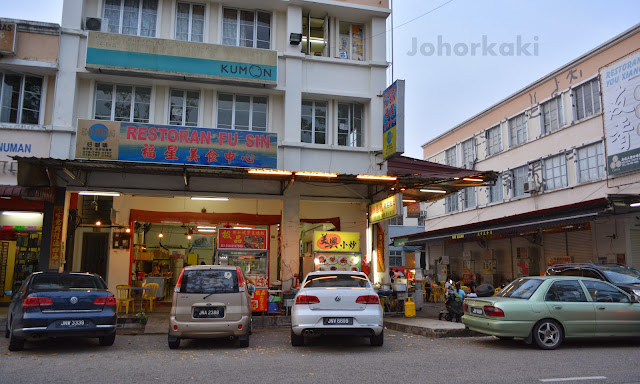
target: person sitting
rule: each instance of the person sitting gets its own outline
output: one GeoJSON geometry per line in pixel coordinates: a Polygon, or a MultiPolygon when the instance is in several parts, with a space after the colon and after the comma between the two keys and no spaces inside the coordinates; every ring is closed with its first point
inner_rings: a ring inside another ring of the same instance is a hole
{"type": "Polygon", "coordinates": [[[462,302],[464,299],[465,295],[465,291],[461,288],[461,284],[458,282],[456,282],[455,285],[455,289],[454,294],[456,295],[456,299],[457,301],[462,302]]]}

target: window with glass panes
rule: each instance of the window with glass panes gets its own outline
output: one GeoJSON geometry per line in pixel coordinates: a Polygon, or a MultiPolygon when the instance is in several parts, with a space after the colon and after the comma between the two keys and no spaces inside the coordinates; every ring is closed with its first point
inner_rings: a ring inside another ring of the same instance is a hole
{"type": "Polygon", "coordinates": [[[257,131],[267,131],[267,108],[268,98],[265,96],[253,96],[225,94],[218,94],[217,116],[218,122],[216,127],[226,129],[244,130],[257,131]]]}
{"type": "Polygon", "coordinates": [[[562,154],[544,160],[544,172],[543,176],[544,182],[544,190],[550,190],[565,187],[567,186],[567,177],[566,156],[562,154]]]}
{"type": "Polygon", "coordinates": [[[359,61],[365,61],[364,50],[364,26],[359,24],[355,24],[344,22],[339,22],[339,57],[343,59],[349,59],[359,61]]]}
{"type": "Polygon", "coordinates": [[[269,49],[271,37],[271,14],[266,12],[224,8],[223,13],[222,44],[225,45],[269,49]]]}
{"type": "Polygon", "coordinates": [[[474,138],[467,140],[462,143],[462,159],[463,167],[470,169],[472,168],[475,161],[475,151],[474,138]]]}
{"type": "Polygon", "coordinates": [[[523,113],[508,120],[508,124],[510,135],[510,145],[513,146],[521,144],[527,141],[526,123],[525,114],[523,113]]]}
{"type": "Polygon", "coordinates": [[[301,142],[320,144],[326,144],[326,128],[327,106],[327,102],[303,100],[302,102],[301,119],[301,142]]]}
{"type": "Polygon", "coordinates": [[[604,159],[603,146],[601,142],[600,142],[577,149],[577,165],[578,181],[580,183],[604,178],[605,174],[605,163],[604,159]]]}
{"type": "Polygon", "coordinates": [[[489,202],[492,203],[502,202],[503,200],[503,183],[502,174],[500,174],[496,180],[494,185],[490,186],[489,189],[489,202]]]}
{"type": "Polygon", "coordinates": [[[599,90],[599,80],[596,78],[573,89],[575,116],[578,121],[589,116],[600,113],[601,109],[599,90]]]}
{"type": "Polygon", "coordinates": [[[338,103],[338,127],[337,144],[341,146],[358,147],[363,147],[363,105],[356,103],[338,103]]]}
{"type": "Polygon", "coordinates": [[[401,215],[389,219],[388,224],[391,225],[403,225],[404,219],[405,218],[401,215]]]}
{"type": "Polygon", "coordinates": [[[558,96],[542,104],[542,111],[543,133],[549,133],[558,130],[564,124],[563,119],[562,97],[558,96]]]}
{"type": "Polygon", "coordinates": [[[445,151],[445,164],[451,166],[457,166],[457,151],[455,146],[451,148],[450,148],[445,151]]]}
{"type": "Polygon", "coordinates": [[[523,167],[516,168],[512,170],[512,189],[513,197],[518,197],[524,195],[524,183],[528,182],[528,166],[521,166],[523,167]]]}
{"type": "Polygon", "coordinates": [[[171,90],[170,97],[169,120],[169,124],[173,125],[192,126],[198,126],[199,110],[199,99],[200,93],[197,91],[175,90],[171,90]]]}
{"type": "Polygon", "coordinates": [[[457,193],[453,193],[455,194],[450,195],[445,198],[445,209],[447,213],[454,212],[458,211],[458,197],[457,193]]]}
{"type": "Polygon", "coordinates": [[[464,208],[467,209],[475,208],[477,204],[476,193],[476,188],[474,187],[468,187],[463,190],[463,200],[464,208]]]}
{"type": "Polygon", "coordinates": [[[29,76],[0,72],[0,121],[7,123],[38,124],[39,122],[42,94],[43,79],[39,77],[29,76]]]}
{"type": "Polygon", "coordinates": [[[389,266],[392,267],[399,267],[403,266],[402,253],[402,251],[396,250],[390,250],[389,253],[389,266]]]}
{"type": "Polygon", "coordinates": [[[158,0],[105,0],[104,7],[104,18],[108,19],[108,32],[113,33],[139,36],[150,37],[156,37],[156,31],[158,4],[158,0]]]}
{"type": "Polygon", "coordinates": [[[486,131],[486,136],[487,156],[488,156],[501,152],[501,135],[500,124],[498,126],[491,128],[486,131]]]}
{"type": "Polygon", "coordinates": [[[94,118],[98,120],[126,121],[130,122],[149,123],[151,88],[127,85],[123,85],[102,83],[97,83],[96,88],[94,118]]]}
{"type": "Polygon", "coordinates": [[[203,42],[205,17],[205,5],[179,2],[177,3],[176,20],[176,27],[175,36],[176,40],[200,42],[203,42]]]}

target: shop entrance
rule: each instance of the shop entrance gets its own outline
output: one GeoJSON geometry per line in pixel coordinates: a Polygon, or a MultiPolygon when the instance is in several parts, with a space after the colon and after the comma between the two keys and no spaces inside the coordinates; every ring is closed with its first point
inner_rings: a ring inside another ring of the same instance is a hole
{"type": "Polygon", "coordinates": [[[82,258],[81,271],[90,272],[98,274],[106,280],[108,245],[108,233],[83,233],[82,258]]]}

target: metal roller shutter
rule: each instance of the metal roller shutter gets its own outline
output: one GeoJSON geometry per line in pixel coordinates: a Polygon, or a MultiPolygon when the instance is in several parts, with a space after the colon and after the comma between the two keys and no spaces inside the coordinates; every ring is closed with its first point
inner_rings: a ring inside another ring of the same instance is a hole
{"type": "Polygon", "coordinates": [[[591,231],[585,231],[567,232],[568,244],[568,250],[573,262],[578,263],[594,263],[598,260],[594,260],[591,231]]]}
{"type": "Polygon", "coordinates": [[[543,235],[543,243],[544,261],[547,267],[548,265],[557,263],[553,259],[567,256],[566,239],[566,233],[555,233],[553,234],[547,234],[543,235]]]}
{"type": "Polygon", "coordinates": [[[630,234],[630,240],[631,246],[630,251],[631,253],[630,258],[632,268],[640,269],[640,230],[631,229],[630,234]]]}

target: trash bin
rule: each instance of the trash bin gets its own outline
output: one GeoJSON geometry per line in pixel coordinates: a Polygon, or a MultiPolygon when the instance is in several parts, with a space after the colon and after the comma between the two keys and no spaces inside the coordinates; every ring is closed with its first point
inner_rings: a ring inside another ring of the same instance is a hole
{"type": "Polygon", "coordinates": [[[413,297],[406,297],[404,301],[404,316],[407,317],[415,317],[416,315],[416,310],[415,303],[413,299],[413,297]]]}

